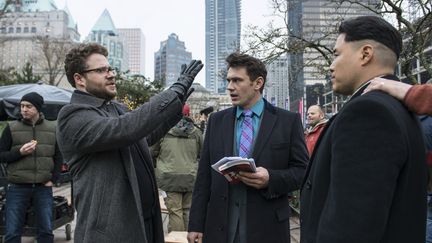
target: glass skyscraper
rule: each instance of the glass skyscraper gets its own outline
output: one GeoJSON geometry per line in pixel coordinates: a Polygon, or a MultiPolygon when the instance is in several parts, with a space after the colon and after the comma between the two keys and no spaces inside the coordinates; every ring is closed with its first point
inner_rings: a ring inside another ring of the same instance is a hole
{"type": "Polygon", "coordinates": [[[162,80],[164,87],[170,86],[177,80],[180,73],[182,64],[189,64],[192,58],[191,52],[186,51],[185,43],[179,40],[179,38],[175,33],[171,33],[166,41],[161,41],[160,48],[154,55],[155,64],[154,71],[154,80],[162,80]]]}
{"type": "Polygon", "coordinates": [[[226,92],[226,83],[225,79],[226,69],[226,65],[225,60],[226,56],[238,49],[240,44],[241,26],[241,16],[240,12],[241,0],[206,0],[206,24],[205,28],[206,32],[206,60],[205,64],[206,72],[206,81],[205,85],[207,89],[214,93],[222,94],[226,92]]]}

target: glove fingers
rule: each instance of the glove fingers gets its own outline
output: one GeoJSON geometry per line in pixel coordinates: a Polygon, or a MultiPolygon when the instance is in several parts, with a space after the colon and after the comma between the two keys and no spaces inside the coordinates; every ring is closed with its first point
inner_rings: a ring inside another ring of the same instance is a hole
{"type": "MultiPolygon", "coordinates": [[[[200,65],[202,65],[201,61],[199,60],[192,60],[188,66],[185,71],[186,74],[191,74],[192,76],[196,68],[200,65]]],[[[197,73],[200,71],[195,72],[197,73]]]]}
{"type": "Polygon", "coordinates": [[[181,70],[180,74],[186,73],[185,72],[187,67],[186,64],[182,64],[181,66],[181,70]]]}
{"type": "Polygon", "coordinates": [[[203,65],[200,61],[200,63],[193,71],[192,69],[191,75],[195,76],[194,77],[199,73],[202,68],[203,68],[204,64],[203,65]]]}
{"type": "Polygon", "coordinates": [[[183,99],[183,104],[185,104],[190,95],[194,92],[195,89],[194,88],[190,88],[187,92],[183,99]]]}
{"type": "Polygon", "coordinates": [[[186,68],[184,72],[184,73],[188,74],[193,66],[194,65],[195,65],[196,60],[193,60],[186,66],[186,64],[182,64],[185,65],[186,67],[186,68]]]}

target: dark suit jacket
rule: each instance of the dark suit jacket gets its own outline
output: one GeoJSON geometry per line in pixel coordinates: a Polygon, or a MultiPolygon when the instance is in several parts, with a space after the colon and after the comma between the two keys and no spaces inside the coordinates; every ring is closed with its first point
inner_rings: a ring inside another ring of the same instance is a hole
{"type": "Polygon", "coordinates": [[[425,242],[426,198],[427,171],[425,161],[425,150],[418,119],[398,101],[389,95],[376,91],[361,95],[364,87],[330,120],[318,143],[306,173],[301,192],[301,242],[340,243],[371,243],[375,242],[408,243],[425,242]]]}
{"type": "MultiPolygon", "coordinates": [[[[268,169],[270,178],[268,188],[260,190],[247,186],[247,243],[276,242],[289,242],[289,219],[290,213],[287,194],[299,188],[303,177],[308,157],[303,135],[303,131],[299,115],[291,112],[274,107],[266,101],[263,116],[253,152],[253,157],[257,165],[268,169]]],[[[210,166],[225,156],[233,156],[233,150],[235,115],[235,108],[230,108],[211,115],[208,124],[201,158],[194,190],[190,216],[189,231],[204,232],[204,243],[216,243],[227,242],[228,206],[228,195],[229,185],[225,177],[213,170],[210,166]]]]}

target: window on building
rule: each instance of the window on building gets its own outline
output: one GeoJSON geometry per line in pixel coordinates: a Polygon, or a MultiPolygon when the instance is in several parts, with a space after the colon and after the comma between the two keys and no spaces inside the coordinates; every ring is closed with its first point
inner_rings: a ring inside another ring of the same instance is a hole
{"type": "Polygon", "coordinates": [[[5,32],[6,34],[6,27],[1,27],[0,29],[0,33],[4,34],[5,32]]]}
{"type": "Polygon", "coordinates": [[[31,27],[31,33],[36,33],[36,27],[31,27]]]}
{"type": "Polygon", "coordinates": [[[117,45],[118,49],[118,54],[117,52],[118,57],[122,58],[123,57],[123,53],[122,44],[118,43],[117,45]]]}
{"type": "Polygon", "coordinates": [[[8,32],[9,33],[13,33],[14,32],[14,28],[13,27],[9,27],[8,32]]]}
{"type": "Polygon", "coordinates": [[[24,27],[23,31],[24,33],[28,33],[29,32],[29,28],[28,27],[24,27]]]}

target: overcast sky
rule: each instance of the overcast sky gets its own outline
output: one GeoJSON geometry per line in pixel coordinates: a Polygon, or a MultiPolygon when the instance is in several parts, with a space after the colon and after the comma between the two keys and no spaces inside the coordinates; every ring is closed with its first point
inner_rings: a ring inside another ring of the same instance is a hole
{"type": "MultiPolygon", "coordinates": [[[[83,0],[55,0],[58,8],[63,9],[66,1],[69,9],[74,19],[77,22],[82,41],[86,37],[93,26],[102,13],[104,9],[108,10],[112,18],[116,28],[140,28],[144,34],[146,39],[145,76],[153,79],[154,69],[154,53],[160,48],[160,42],[167,39],[169,34],[174,33],[178,35],[180,40],[185,42],[186,49],[192,52],[192,58],[205,61],[205,0],[105,0],[101,1],[83,0]]],[[[270,19],[266,17],[270,11],[268,0],[242,0],[241,6],[242,22],[242,32],[247,24],[262,25],[270,19]]],[[[197,81],[204,85],[205,74],[203,69],[198,76],[197,81]]]]}

